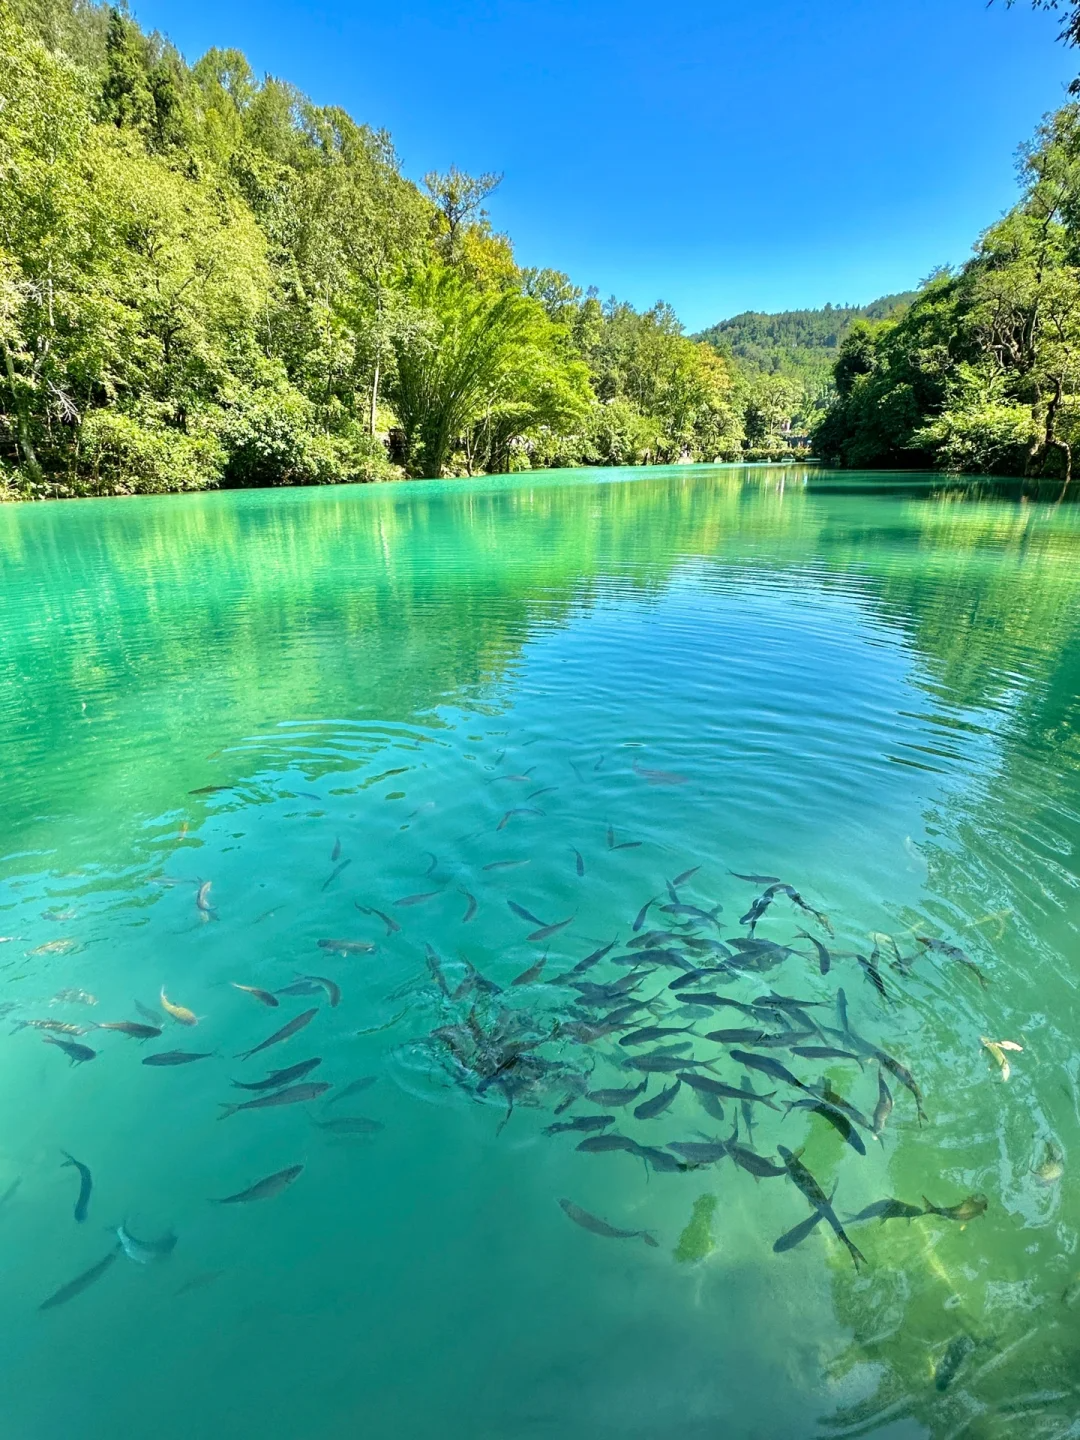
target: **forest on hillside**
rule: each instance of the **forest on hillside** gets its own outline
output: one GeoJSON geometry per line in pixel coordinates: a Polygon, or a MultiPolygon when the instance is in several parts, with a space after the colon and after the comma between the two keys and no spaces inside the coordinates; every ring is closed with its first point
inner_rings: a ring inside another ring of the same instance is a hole
{"type": "Polygon", "coordinates": [[[746,379],[732,360],[687,335],[668,305],[645,310],[583,290],[558,271],[518,267],[509,237],[494,232],[484,208],[499,176],[429,173],[418,186],[401,174],[390,138],[334,106],[317,106],[285,80],[255,76],[241,52],[213,49],[190,65],[162,36],[144,33],[125,11],[82,0],[12,0],[0,9],[0,143],[5,183],[0,189],[0,494],[12,498],[470,474],[543,466],[732,459],[783,445],[784,416],[761,423],[746,379]]]}
{"type": "Polygon", "coordinates": [[[888,318],[912,301],[916,291],[885,296],[865,306],[835,306],[770,313],[747,311],[708,327],[694,338],[709,344],[732,363],[742,381],[744,428],[759,441],[778,433],[804,434],[820,417],[834,396],[832,370],[841,343],[856,320],[888,318]]]}

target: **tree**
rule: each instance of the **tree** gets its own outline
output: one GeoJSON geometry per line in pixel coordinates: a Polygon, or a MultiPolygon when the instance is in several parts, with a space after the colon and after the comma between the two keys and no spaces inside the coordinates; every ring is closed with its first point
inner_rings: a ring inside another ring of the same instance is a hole
{"type": "Polygon", "coordinates": [[[448,264],[457,264],[462,257],[464,238],[468,229],[478,224],[487,228],[487,213],[482,208],[484,200],[497,188],[503,178],[502,174],[488,173],[472,176],[452,165],[445,174],[430,170],[424,177],[423,183],[434,206],[437,217],[436,248],[448,264]]]}

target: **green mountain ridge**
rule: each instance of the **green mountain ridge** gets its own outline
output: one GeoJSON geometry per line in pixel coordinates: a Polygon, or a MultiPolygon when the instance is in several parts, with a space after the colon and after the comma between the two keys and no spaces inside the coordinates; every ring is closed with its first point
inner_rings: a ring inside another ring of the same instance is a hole
{"type": "Polygon", "coordinates": [[[910,304],[918,292],[906,291],[884,296],[862,306],[828,304],[820,309],[803,309],[774,312],[745,311],[710,326],[693,337],[744,366],[765,373],[800,374],[809,379],[814,371],[825,379],[844,339],[855,322],[860,319],[881,320],[910,304]]]}

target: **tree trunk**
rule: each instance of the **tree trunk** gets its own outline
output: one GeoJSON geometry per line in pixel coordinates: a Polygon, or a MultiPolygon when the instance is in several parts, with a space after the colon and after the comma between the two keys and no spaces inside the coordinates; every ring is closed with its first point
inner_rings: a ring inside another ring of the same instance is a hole
{"type": "Polygon", "coordinates": [[[20,399],[20,385],[9,348],[6,344],[0,344],[3,350],[5,370],[10,388],[17,421],[17,439],[18,449],[23,463],[34,481],[41,481],[41,468],[35,453],[31,436],[29,415],[24,401],[20,399]]]}
{"type": "Polygon", "coordinates": [[[380,367],[378,354],[375,361],[370,402],[369,431],[370,436],[374,437],[376,433],[376,423],[378,396],[380,379],[380,367]]]}

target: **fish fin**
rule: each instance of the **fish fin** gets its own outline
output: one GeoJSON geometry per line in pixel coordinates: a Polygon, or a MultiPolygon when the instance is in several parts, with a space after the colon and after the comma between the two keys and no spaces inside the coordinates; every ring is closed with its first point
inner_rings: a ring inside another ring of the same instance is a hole
{"type": "Polygon", "coordinates": [[[227,1118],[238,1111],[242,1105],[223,1102],[219,1102],[224,1112],[217,1118],[220,1120],[227,1118]]]}
{"type": "Polygon", "coordinates": [[[925,1208],[925,1213],[932,1214],[939,1213],[937,1208],[924,1194],[922,1197],[925,1208]]]}

